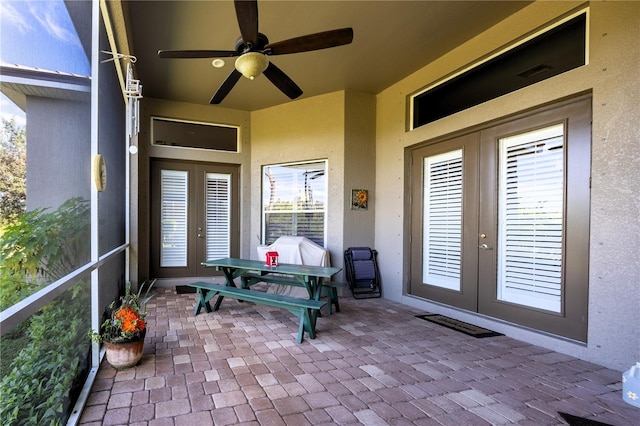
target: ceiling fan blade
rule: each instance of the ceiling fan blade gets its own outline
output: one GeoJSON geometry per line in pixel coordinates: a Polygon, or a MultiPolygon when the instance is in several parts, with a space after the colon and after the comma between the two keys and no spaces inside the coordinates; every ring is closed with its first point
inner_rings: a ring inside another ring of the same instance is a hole
{"type": "Polygon", "coordinates": [[[271,62],[270,62],[268,66],[263,73],[272,83],[286,95],[291,99],[294,99],[298,97],[303,93],[301,89],[295,84],[292,79],[287,76],[284,72],[271,62]]]}
{"type": "Polygon", "coordinates": [[[217,90],[211,99],[209,104],[219,104],[225,98],[235,85],[242,75],[241,73],[234,68],[233,70],[217,90]]]}
{"type": "Polygon", "coordinates": [[[242,38],[245,43],[250,43],[257,46],[258,36],[258,9],[257,0],[234,0],[237,18],[242,38]]]}
{"type": "Polygon", "coordinates": [[[187,59],[192,58],[211,58],[228,57],[239,56],[238,52],[234,51],[220,50],[158,50],[158,57],[163,58],[183,58],[187,59]]]}
{"type": "Polygon", "coordinates": [[[352,43],[353,37],[353,28],[343,28],[341,29],[333,30],[306,35],[278,42],[267,44],[265,47],[265,53],[272,55],[278,55],[303,52],[317,50],[344,45],[352,43]]]}

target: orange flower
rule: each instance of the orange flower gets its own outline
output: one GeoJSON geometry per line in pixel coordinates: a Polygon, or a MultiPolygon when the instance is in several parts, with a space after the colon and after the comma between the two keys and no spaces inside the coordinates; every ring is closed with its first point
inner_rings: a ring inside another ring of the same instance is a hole
{"type": "Polygon", "coordinates": [[[132,293],[130,283],[127,283],[125,295],[120,298],[120,307],[114,308],[116,301],[113,301],[109,306],[112,314],[102,323],[100,334],[92,330],[90,333],[92,339],[96,342],[103,342],[103,341],[115,343],[129,341],[144,338],[147,326],[147,324],[144,320],[146,313],[144,306],[153,296],[148,294],[153,284],[146,286],[143,283],[137,293],[132,293]],[[146,287],[146,292],[142,297],[141,292],[146,287]]]}
{"type": "Polygon", "coordinates": [[[127,332],[135,332],[144,330],[146,327],[146,323],[133,308],[129,307],[122,307],[114,314],[115,318],[121,322],[122,326],[122,331],[127,332]]]}

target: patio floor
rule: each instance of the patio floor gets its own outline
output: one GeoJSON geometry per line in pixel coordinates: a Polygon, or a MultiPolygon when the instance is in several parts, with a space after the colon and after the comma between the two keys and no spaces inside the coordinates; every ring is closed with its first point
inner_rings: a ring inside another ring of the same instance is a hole
{"type": "Polygon", "coordinates": [[[137,367],[119,372],[103,361],[80,421],[82,425],[268,425],[490,425],[508,424],[531,425],[566,425],[559,412],[618,426],[640,424],[640,410],[624,402],[621,396],[621,373],[504,336],[477,339],[415,317],[426,312],[382,299],[355,300],[350,295],[340,298],[340,312],[318,318],[316,339],[297,344],[298,319],[284,310],[226,299],[219,311],[192,316],[196,294],[177,294],[175,288],[156,288],[157,296],[149,303],[148,330],[145,346],[145,355],[137,367]]]}

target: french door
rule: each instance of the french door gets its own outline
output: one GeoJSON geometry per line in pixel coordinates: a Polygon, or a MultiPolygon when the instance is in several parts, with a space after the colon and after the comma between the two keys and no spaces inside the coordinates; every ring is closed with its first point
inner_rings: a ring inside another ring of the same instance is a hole
{"type": "Polygon", "coordinates": [[[207,163],[184,162],[165,160],[153,160],[151,170],[151,248],[151,275],[156,278],[168,278],[206,276],[217,274],[213,268],[205,268],[200,263],[205,260],[226,257],[237,257],[239,253],[238,210],[238,167],[231,165],[218,165],[207,163]]]}
{"type": "Polygon", "coordinates": [[[417,147],[411,151],[411,276],[409,292],[414,295],[580,341],[586,341],[587,324],[590,157],[590,135],[591,99],[584,97],[527,114],[515,119],[455,137],[417,147]]]}

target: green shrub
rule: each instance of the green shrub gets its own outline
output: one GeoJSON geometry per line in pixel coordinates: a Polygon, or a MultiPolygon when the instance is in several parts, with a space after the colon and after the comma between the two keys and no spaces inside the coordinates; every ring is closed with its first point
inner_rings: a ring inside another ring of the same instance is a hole
{"type": "Polygon", "coordinates": [[[30,344],[20,352],[11,364],[12,370],[0,381],[0,420],[3,425],[54,425],[66,423],[76,391],[83,382],[88,365],[88,357],[90,342],[86,337],[87,330],[90,326],[90,300],[89,284],[79,283],[45,307],[39,314],[33,316],[29,328],[30,344]]]}
{"type": "MultiPolygon", "coordinates": [[[[88,282],[81,282],[51,302],[1,339],[2,363],[0,386],[0,425],[54,425],[66,423],[71,406],[86,375],[90,342],[85,336],[90,326],[90,294],[88,282]]],[[[40,209],[24,214],[4,228],[0,240],[0,309],[5,309],[89,261],[90,227],[89,203],[84,200],[74,198],[67,201],[54,211],[40,209]]]]}
{"type": "Polygon", "coordinates": [[[2,336],[0,347],[0,379],[10,372],[12,362],[18,355],[21,350],[29,344],[29,336],[28,334],[29,320],[22,322],[14,329],[2,336]]]}

